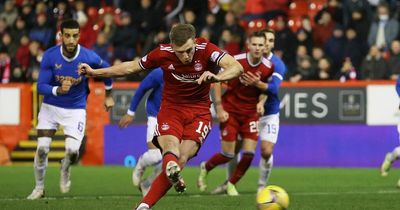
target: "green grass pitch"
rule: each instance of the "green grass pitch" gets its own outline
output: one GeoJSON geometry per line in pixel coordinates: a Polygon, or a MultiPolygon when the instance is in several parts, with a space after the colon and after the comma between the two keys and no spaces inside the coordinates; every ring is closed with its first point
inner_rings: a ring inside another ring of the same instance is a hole
{"type": "MultiPolygon", "coordinates": [[[[58,187],[59,167],[49,167],[46,176],[46,199],[31,201],[25,199],[34,187],[33,168],[30,166],[1,166],[0,171],[0,210],[73,210],[77,209],[92,210],[132,209],[141,198],[141,193],[131,185],[131,169],[127,168],[106,166],[102,167],[88,167],[76,166],[72,168],[72,188],[69,194],[61,194],[58,187]]],[[[355,210],[400,209],[400,189],[394,187],[400,175],[400,171],[396,169],[392,170],[388,177],[380,177],[379,169],[340,169],[318,168],[274,168],[269,184],[279,185],[288,191],[290,198],[290,204],[289,209],[298,210],[355,210]]],[[[183,171],[183,176],[188,186],[186,195],[178,195],[172,190],[152,209],[159,210],[255,210],[255,194],[258,176],[258,169],[250,168],[244,178],[238,183],[237,188],[240,193],[239,197],[230,197],[223,195],[210,195],[206,193],[201,193],[197,190],[196,183],[198,169],[188,167],[183,171]]],[[[210,173],[208,177],[209,188],[213,188],[224,181],[225,172],[221,167],[210,173]]]]}

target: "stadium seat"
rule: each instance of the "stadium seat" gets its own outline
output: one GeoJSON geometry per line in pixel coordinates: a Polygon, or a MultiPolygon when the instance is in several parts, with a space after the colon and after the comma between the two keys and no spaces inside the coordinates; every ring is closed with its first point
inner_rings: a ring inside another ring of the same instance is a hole
{"type": "Polygon", "coordinates": [[[301,16],[306,15],[308,14],[308,10],[309,6],[308,5],[308,1],[304,0],[293,0],[291,4],[290,2],[289,9],[289,16],[301,16]]]}

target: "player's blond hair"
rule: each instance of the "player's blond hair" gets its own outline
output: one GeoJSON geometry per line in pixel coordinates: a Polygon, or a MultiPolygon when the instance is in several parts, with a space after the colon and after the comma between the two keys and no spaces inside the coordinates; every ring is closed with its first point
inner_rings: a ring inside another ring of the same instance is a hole
{"type": "Polygon", "coordinates": [[[176,24],[171,30],[169,36],[171,43],[177,45],[177,46],[181,46],[185,44],[186,43],[188,39],[194,39],[196,34],[196,31],[193,25],[189,24],[176,24]]]}

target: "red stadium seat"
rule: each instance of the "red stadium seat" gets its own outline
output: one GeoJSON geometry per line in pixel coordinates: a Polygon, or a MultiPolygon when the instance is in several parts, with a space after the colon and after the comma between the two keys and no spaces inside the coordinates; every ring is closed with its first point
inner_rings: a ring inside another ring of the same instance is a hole
{"type": "Polygon", "coordinates": [[[289,9],[289,16],[301,16],[306,15],[308,14],[308,10],[309,6],[308,5],[308,1],[304,0],[293,0],[291,4],[290,2],[289,9]]]}

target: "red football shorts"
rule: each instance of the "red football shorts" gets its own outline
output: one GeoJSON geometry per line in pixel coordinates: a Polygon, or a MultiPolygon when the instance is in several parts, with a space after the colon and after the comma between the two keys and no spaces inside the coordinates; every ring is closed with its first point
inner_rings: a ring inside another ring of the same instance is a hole
{"type": "Polygon", "coordinates": [[[244,139],[246,138],[251,139],[255,141],[257,141],[258,137],[258,122],[259,116],[256,114],[252,116],[244,115],[245,114],[240,115],[235,113],[230,112],[228,120],[225,122],[220,124],[220,131],[221,139],[225,141],[236,141],[239,135],[244,139]]]}
{"type": "Polygon", "coordinates": [[[211,114],[209,109],[197,109],[186,107],[167,107],[163,106],[160,110],[157,117],[157,125],[155,133],[155,136],[172,135],[178,138],[180,141],[185,140],[192,140],[196,142],[200,145],[202,145],[208,134],[211,128],[212,119],[211,114]]]}

